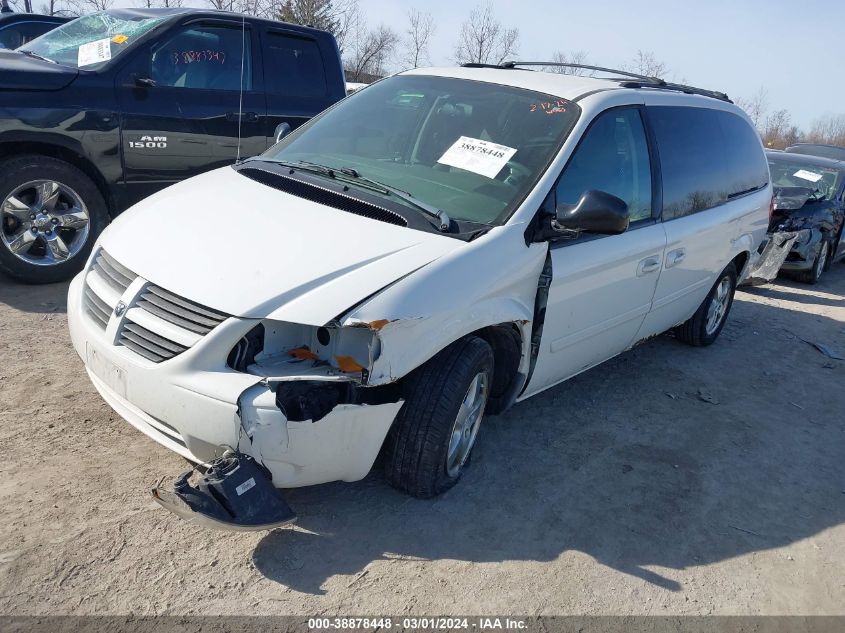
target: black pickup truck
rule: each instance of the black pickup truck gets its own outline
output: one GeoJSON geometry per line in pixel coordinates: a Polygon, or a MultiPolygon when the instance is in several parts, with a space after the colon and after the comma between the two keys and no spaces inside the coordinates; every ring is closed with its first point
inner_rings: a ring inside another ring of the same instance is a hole
{"type": "MultiPolygon", "coordinates": [[[[98,234],[116,214],[148,195],[174,182],[264,151],[280,137],[345,96],[345,83],[337,43],[329,33],[305,27],[216,11],[180,8],[172,9],[113,9],[72,20],[15,51],[0,52],[0,270],[19,280],[40,283],[66,279],[82,267],[98,234]]],[[[137,239],[153,239],[157,231],[186,230],[175,217],[173,227],[149,226],[149,234],[137,239]]],[[[232,209],[232,221],[237,223],[237,209],[232,209]]]]}

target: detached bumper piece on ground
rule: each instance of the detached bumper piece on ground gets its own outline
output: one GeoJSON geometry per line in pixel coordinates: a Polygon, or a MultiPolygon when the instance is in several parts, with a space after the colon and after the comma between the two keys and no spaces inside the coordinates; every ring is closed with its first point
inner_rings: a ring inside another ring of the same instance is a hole
{"type": "Polygon", "coordinates": [[[175,482],[172,491],[161,489],[161,482],[152,488],[152,495],[155,501],[181,518],[204,527],[235,531],[253,531],[270,529],[294,522],[297,517],[282,497],[281,491],[274,487],[269,473],[250,456],[231,450],[209,464],[208,469],[195,486],[191,485],[190,480],[196,469],[184,472],[175,482]]]}

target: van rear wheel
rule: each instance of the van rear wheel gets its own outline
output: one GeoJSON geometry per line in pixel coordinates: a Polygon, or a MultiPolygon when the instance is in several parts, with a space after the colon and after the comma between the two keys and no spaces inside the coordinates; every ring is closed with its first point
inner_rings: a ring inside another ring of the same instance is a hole
{"type": "Polygon", "coordinates": [[[692,317],[684,323],[674,329],[678,339],[692,346],[706,346],[712,344],[718,337],[721,332],[728,317],[733,302],[737,281],[737,275],[735,265],[731,262],[722,272],[710,292],[692,317]]]}
{"type": "Polygon", "coordinates": [[[492,386],[494,358],[490,345],[481,338],[471,336],[452,344],[408,376],[403,387],[405,402],[385,441],[384,462],[386,477],[390,484],[406,493],[419,498],[433,497],[447,490],[456,484],[462,475],[475,442],[492,386]]]}
{"type": "Polygon", "coordinates": [[[66,280],[82,268],[98,235],[109,221],[105,202],[97,187],[87,175],[69,163],[46,156],[29,155],[10,159],[0,162],[0,271],[20,281],[32,283],[48,283],[66,280]]]}

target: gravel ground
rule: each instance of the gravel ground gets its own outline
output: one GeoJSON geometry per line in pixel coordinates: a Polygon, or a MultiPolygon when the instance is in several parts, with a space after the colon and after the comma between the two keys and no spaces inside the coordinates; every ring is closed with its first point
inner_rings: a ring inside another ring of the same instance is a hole
{"type": "Polygon", "coordinates": [[[65,284],[29,288],[0,277],[0,448],[5,457],[0,466],[0,614],[432,614],[437,613],[572,614],[845,614],[845,362],[829,359],[803,340],[821,342],[845,354],[845,264],[837,264],[816,288],[785,281],[740,293],[721,339],[708,349],[692,349],[665,335],[484,422],[471,466],[462,484],[434,501],[413,500],[393,491],[375,471],[365,481],[290,491],[288,500],[301,517],[297,526],[267,533],[229,534],[191,527],[157,507],[146,494],[150,484],[163,475],[177,475],[186,463],[124,423],[96,394],[70,344],[66,328],[65,284]]]}

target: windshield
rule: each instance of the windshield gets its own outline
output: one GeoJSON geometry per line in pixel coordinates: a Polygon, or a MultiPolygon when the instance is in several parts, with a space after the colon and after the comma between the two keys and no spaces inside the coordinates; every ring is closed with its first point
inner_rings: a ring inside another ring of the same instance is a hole
{"type": "Polygon", "coordinates": [[[838,190],[841,181],[842,173],[835,168],[823,167],[801,161],[786,160],[780,157],[776,158],[769,157],[769,163],[773,187],[800,187],[809,188],[817,192],[817,197],[833,198],[838,190]]]}
{"type": "Polygon", "coordinates": [[[503,223],[524,198],[551,161],[577,119],[581,108],[569,101],[541,93],[489,83],[427,76],[400,76],[388,78],[359,91],[268,150],[261,160],[317,163],[337,170],[350,169],[364,177],[407,192],[415,199],[447,213],[453,219],[486,224],[503,223]]]}
{"type": "Polygon", "coordinates": [[[118,56],[134,41],[155,26],[165,20],[168,16],[151,17],[129,11],[107,11],[81,17],[62,25],[25,45],[19,49],[67,66],[92,69],[118,56]]]}

